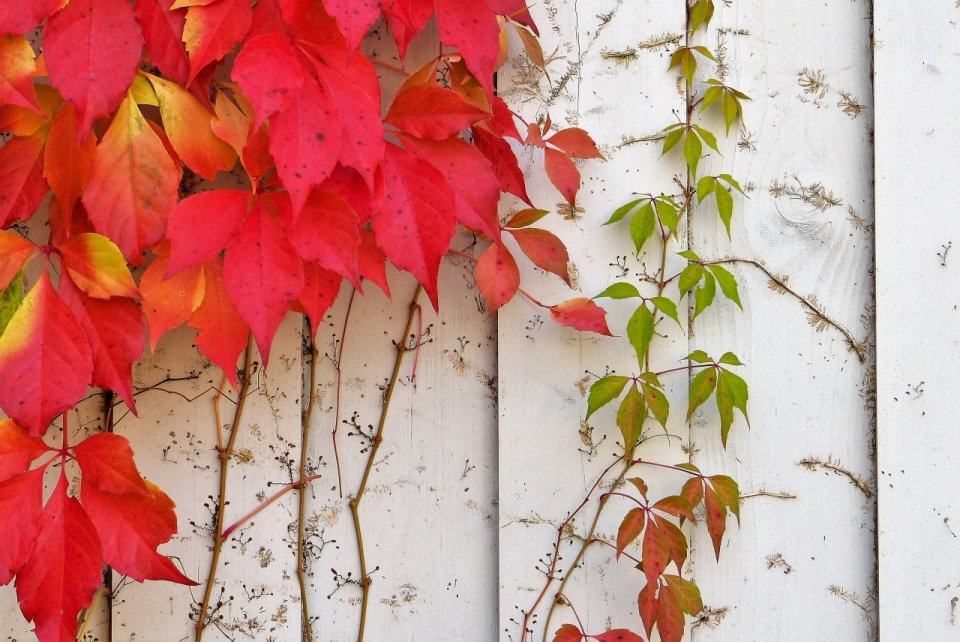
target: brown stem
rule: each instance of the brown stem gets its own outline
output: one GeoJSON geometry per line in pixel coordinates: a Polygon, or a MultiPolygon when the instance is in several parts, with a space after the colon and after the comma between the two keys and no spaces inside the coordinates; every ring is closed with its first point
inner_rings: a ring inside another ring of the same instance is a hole
{"type": "Polygon", "coordinates": [[[346,312],[341,338],[339,354],[334,354],[335,359],[334,363],[337,373],[337,392],[335,416],[334,424],[332,432],[332,442],[337,472],[337,487],[341,500],[343,496],[342,468],[340,461],[337,438],[337,433],[341,419],[342,375],[342,363],[346,342],[348,325],[357,291],[355,288],[351,293],[346,312]]]}
{"type": "Polygon", "coordinates": [[[252,333],[248,338],[244,361],[244,367],[238,399],[230,436],[226,448],[218,448],[218,457],[220,464],[219,498],[217,502],[213,552],[203,600],[198,615],[195,638],[196,642],[201,642],[206,623],[207,614],[215,581],[224,539],[223,533],[226,504],[227,488],[230,455],[233,451],[236,439],[240,431],[240,422],[251,382],[251,375],[253,339],[252,333]]]}
{"type": "Polygon", "coordinates": [[[312,475],[286,485],[269,498],[224,530],[222,536],[222,540],[227,540],[231,534],[244,524],[292,490],[300,488],[308,483],[321,478],[321,475],[312,475]]]}
{"type": "Polygon", "coordinates": [[[299,495],[297,545],[297,572],[302,608],[302,627],[305,634],[306,642],[313,642],[313,636],[308,604],[308,595],[306,583],[306,575],[307,571],[304,553],[306,513],[306,468],[308,457],[308,444],[311,418],[315,403],[318,354],[315,339],[308,320],[306,324],[307,333],[310,333],[310,352],[311,356],[308,401],[302,416],[302,428],[299,479],[297,486],[299,495]]]}
{"type": "Polygon", "coordinates": [[[349,503],[354,523],[361,573],[360,583],[362,592],[361,612],[358,636],[358,642],[363,642],[369,601],[369,591],[372,580],[368,573],[359,512],[360,504],[364,496],[367,483],[373,468],[379,448],[383,440],[383,433],[389,409],[399,376],[403,357],[408,350],[407,339],[412,329],[415,315],[418,306],[417,301],[423,289],[422,285],[418,285],[409,306],[409,311],[404,331],[399,342],[394,343],[397,351],[393,372],[387,388],[376,433],[373,439],[362,480],[356,493],[349,503]]]}

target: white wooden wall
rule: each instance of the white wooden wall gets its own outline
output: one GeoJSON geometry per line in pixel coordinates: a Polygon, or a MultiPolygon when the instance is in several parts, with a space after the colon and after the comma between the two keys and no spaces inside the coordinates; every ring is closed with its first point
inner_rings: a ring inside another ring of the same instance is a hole
{"type": "MultiPolygon", "coordinates": [[[[960,596],[956,541],[960,526],[951,386],[958,344],[953,271],[960,255],[936,256],[960,239],[948,196],[958,170],[956,102],[960,70],[955,0],[935,0],[908,8],[886,0],[876,2],[876,43],[871,42],[872,9],[866,0],[720,1],[709,44],[724,40],[730,83],[749,94],[744,133],[725,142],[723,158],[707,157],[707,172],[731,172],[748,188],[749,200],[738,199],[732,243],[704,208],[690,231],[692,248],[706,258],[737,257],[758,259],[869,347],[873,345],[873,209],[877,200],[877,300],[879,378],[872,357],[862,365],[833,326],[818,331],[796,299],[769,290],[766,276],[750,265],[736,266],[745,312],[722,300],[687,333],[674,329],[653,357],[670,365],[692,350],[733,351],[747,364],[752,429],[739,418],[724,452],[710,401],[687,432],[682,425],[686,380],[669,381],[675,439],[649,441],[643,456],[670,461],[692,459],[707,472],[734,475],[744,496],[741,527],[731,524],[718,565],[704,532],[695,530],[689,570],[713,615],[691,631],[696,641],[876,640],[877,624],[888,639],[950,639],[960,596]],[[880,596],[878,605],[875,537],[879,531],[880,596]],[[874,119],[872,75],[876,71],[877,115],[874,119]],[[880,484],[871,458],[878,447],[880,484]]],[[[373,578],[367,640],[520,640],[519,623],[544,581],[537,562],[550,551],[560,523],[617,450],[612,411],[591,418],[592,434],[581,435],[587,377],[632,369],[624,339],[603,339],[558,328],[537,308],[518,298],[491,321],[480,311],[469,265],[449,259],[442,268],[442,314],[424,308],[422,345],[415,380],[408,357],[362,510],[373,578]]],[[[514,109],[531,119],[549,113],[556,123],[581,125],[594,135],[608,161],[583,164],[584,184],[576,217],[552,216],[547,225],[566,241],[578,273],[578,296],[593,296],[629,268],[628,280],[643,274],[623,230],[599,226],[634,191],[668,191],[681,162],[650,143],[622,144],[658,132],[684,107],[674,77],[666,72],[670,50],[640,48],[649,38],[683,31],[683,1],[545,0],[532,9],[554,62],[536,87],[512,59],[499,85],[514,109]],[[626,66],[603,54],[633,48],[638,56],[626,66]]],[[[362,475],[364,441],[342,422],[336,435],[343,470],[340,484],[332,450],[338,374],[332,357],[342,346],[340,420],[374,423],[414,285],[407,276],[391,274],[392,303],[373,286],[355,300],[344,336],[350,292],[346,287],[317,338],[321,353],[310,459],[322,476],[307,496],[323,549],[312,563],[310,604],[319,641],[354,640],[360,590],[350,583],[339,588],[333,572],[358,574],[348,502],[362,475]]],[[[167,337],[136,371],[138,386],[186,376],[161,387],[193,399],[154,390],[139,395],[141,418],[123,417],[116,428],[133,442],[143,472],[177,502],[181,533],[161,551],[178,557],[188,575],[203,582],[209,565],[209,497],[217,492],[213,395],[221,375],[198,355],[185,328],[167,337]]],[[[205,639],[300,641],[301,622],[294,554],[295,492],[235,533],[221,561],[223,631],[210,627],[205,639]]],[[[232,465],[228,514],[236,519],[291,479],[284,460],[298,457],[304,364],[301,320],[291,315],[278,336],[271,371],[258,375],[232,465]]],[[[112,610],[102,609],[86,639],[147,642],[193,639],[192,613],[201,590],[147,583],[120,586],[112,610]]],[[[569,590],[590,630],[640,626],[635,597],[642,581],[636,571],[594,550],[569,590]]],[[[31,640],[11,587],[0,588],[0,640],[31,640]]],[[[538,156],[524,152],[533,201],[551,210],[563,199],[545,180],[538,156]]],[[[550,303],[574,296],[554,277],[528,268],[525,287],[550,303]]],[[[620,335],[630,309],[611,304],[611,328],[620,335]]],[[[81,406],[81,422],[98,419],[99,397],[81,406]]],[[[651,485],[667,488],[675,479],[644,473],[651,485]]],[[[546,600],[534,621],[535,640],[541,640],[546,600]]],[[[613,533],[620,518],[612,511],[599,532],[613,533]]],[[[223,424],[232,420],[231,402],[222,402],[223,424]]],[[[570,619],[562,608],[550,628],[570,619]]],[[[377,35],[369,46],[390,50],[377,35]]]]}

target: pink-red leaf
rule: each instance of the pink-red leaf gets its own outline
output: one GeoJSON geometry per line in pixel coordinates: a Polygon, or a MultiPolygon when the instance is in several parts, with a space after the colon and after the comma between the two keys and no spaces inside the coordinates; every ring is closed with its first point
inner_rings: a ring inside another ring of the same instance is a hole
{"type": "Polygon", "coordinates": [[[132,366],[143,357],[147,326],[144,314],[136,303],[128,298],[116,297],[106,300],[92,298],[79,291],[69,277],[62,277],[59,289],[61,297],[71,310],[84,332],[90,345],[93,362],[93,371],[91,382],[94,386],[115,391],[124,401],[133,413],[137,415],[132,386],[132,366]]]}
{"type": "Polygon", "coordinates": [[[314,339],[323,321],[324,316],[336,300],[344,278],[336,272],[324,268],[312,263],[304,262],[304,287],[299,296],[299,301],[310,320],[314,339]]]}
{"type": "Polygon", "coordinates": [[[659,520],[651,515],[643,540],[642,548],[643,569],[648,583],[656,583],[665,570],[670,559],[669,548],[661,530],[659,526],[659,520]]]}
{"type": "Polygon", "coordinates": [[[72,103],[65,102],[58,111],[51,126],[44,151],[44,176],[60,205],[68,227],[74,207],[87,185],[96,153],[96,139],[92,131],[78,145],[77,118],[76,111],[72,103]]]}
{"type": "Polygon", "coordinates": [[[665,585],[660,590],[660,613],[657,624],[661,642],[680,642],[683,636],[685,623],[683,610],[678,599],[669,586],[665,585]]]}
{"type": "Polygon", "coordinates": [[[647,635],[650,636],[656,623],[659,618],[660,612],[660,602],[657,596],[658,583],[647,583],[638,595],[638,609],[647,635]]]}
{"type": "Polygon", "coordinates": [[[159,554],[156,550],[159,545],[168,541],[177,531],[177,523],[173,501],[151,482],[144,482],[145,494],[117,494],[108,491],[95,480],[88,479],[85,470],[81,494],[82,505],[96,529],[102,544],[104,561],[120,573],[140,582],[146,580],[164,580],[194,586],[198,584],[182,574],[171,560],[159,554]]]}
{"type": "Polygon", "coordinates": [[[43,481],[45,466],[35,470],[19,474],[0,482],[0,529],[3,533],[3,546],[0,546],[0,585],[6,585],[18,573],[29,558],[40,529],[40,519],[43,503],[43,481]]]}
{"type": "Polygon", "coordinates": [[[42,436],[55,416],[74,405],[83,395],[90,380],[93,368],[90,348],[83,331],[50,282],[49,277],[44,270],[37,285],[27,294],[0,339],[0,409],[35,436],[42,436]]]}
{"type": "Polygon", "coordinates": [[[394,265],[411,273],[423,286],[435,308],[439,308],[437,284],[440,262],[447,251],[456,228],[456,199],[444,176],[429,164],[394,145],[387,145],[385,157],[382,165],[385,177],[386,197],[380,210],[373,216],[372,223],[377,242],[394,265]]]}
{"type": "Polygon", "coordinates": [[[224,267],[224,279],[227,291],[240,316],[247,322],[258,344],[265,367],[268,363],[272,342],[291,302],[295,301],[303,288],[304,280],[302,262],[280,226],[269,214],[261,201],[254,208],[227,249],[224,267]]]}
{"type": "Polygon", "coordinates": [[[514,237],[524,254],[538,267],[559,276],[570,286],[570,281],[568,269],[569,257],[568,252],[561,240],[549,231],[537,228],[525,228],[508,230],[514,237]]]}
{"type": "Polygon", "coordinates": [[[327,11],[335,20],[351,51],[355,50],[366,35],[372,25],[381,16],[381,0],[322,0],[327,11]]]}
{"type": "Polygon", "coordinates": [[[166,277],[172,277],[187,269],[213,259],[221,253],[236,234],[249,208],[251,195],[249,191],[220,189],[196,194],[181,200],[170,215],[167,231],[171,249],[166,273],[166,277]]]}
{"type": "Polygon", "coordinates": [[[235,389],[238,382],[236,367],[239,356],[248,343],[249,327],[237,312],[229,298],[224,284],[222,260],[218,258],[203,265],[204,288],[203,301],[189,319],[189,325],[198,330],[195,343],[200,352],[219,366],[235,389]]]}
{"type": "Polygon", "coordinates": [[[360,276],[358,264],[358,253],[360,241],[358,216],[346,201],[336,195],[314,190],[308,198],[295,223],[281,219],[288,228],[288,236],[300,257],[306,262],[311,262],[342,275],[360,289],[360,276]]]}
{"type": "Polygon", "coordinates": [[[135,265],[143,264],[142,251],[160,241],[165,231],[168,216],[177,204],[180,170],[168,153],[161,139],[148,124],[132,97],[128,96],[122,103],[112,123],[98,146],[88,186],[83,195],[83,203],[97,231],[111,239],[120,249],[127,261],[135,265]]]}
{"type": "Polygon", "coordinates": [[[488,112],[466,101],[454,91],[435,86],[412,86],[396,96],[384,121],[414,136],[439,140],[443,140],[456,135],[468,127],[490,116],[488,112]]]}
{"type": "Polygon", "coordinates": [[[183,41],[183,35],[186,18],[186,9],[172,9],[170,0],[137,0],[135,7],[136,17],[141,26],[146,48],[152,63],[164,74],[183,86],[188,85],[190,63],[183,41]]]}
{"type": "Polygon", "coordinates": [[[44,56],[51,84],[59,90],[62,96],[76,106],[78,119],[77,140],[83,142],[96,120],[113,113],[134,79],[144,42],[131,3],[112,0],[72,0],[66,7],[51,17],[44,31],[44,56]]]}
{"type": "Polygon", "coordinates": [[[645,642],[643,638],[627,629],[612,629],[601,634],[589,636],[600,642],[645,642]]]}
{"type": "Polygon", "coordinates": [[[362,278],[370,281],[377,285],[389,298],[391,295],[386,273],[386,256],[377,244],[374,233],[363,228],[360,232],[361,240],[358,255],[359,270],[362,278]]]}
{"type": "Polygon", "coordinates": [[[500,26],[494,13],[485,0],[436,0],[435,4],[441,42],[448,46],[455,47],[463,56],[469,69],[489,95],[493,96],[493,76],[500,50],[500,26]]]}
{"type": "Polygon", "coordinates": [[[501,191],[516,195],[532,207],[532,202],[527,194],[523,172],[519,167],[517,158],[509,143],[504,139],[475,126],[472,130],[474,137],[474,146],[491,162],[494,174],[497,178],[501,191]]]}
{"type": "Polygon", "coordinates": [[[277,171],[285,187],[290,191],[294,213],[299,213],[311,190],[330,175],[337,161],[341,145],[342,127],[337,107],[327,92],[312,79],[308,79],[289,106],[270,120],[270,150],[277,163],[277,171]]]}
{"type": "Polygon", "coordinates": [[[39,114],[43,114],[38,102],[32,79],[36,67],[33,49],[27,40],[17,36],[8,35],[0,37],[0,105],[14,105],[31,110],[39,114]]]}
{"type": "Polygon", "coordinates": [[[0,229],[0,290],[5,290],[12,280],[19,272],[30,252],[34,250],[36,246],[16,233],[0,229]]]}
{"type": "Polygon", "coordinates": [[[74,283],[89,296],[100,299],[106,299],[117,296],[139,299],[139,294],[129,269],[119,249],[107,238],[98,234],[85,233],[74,237],[57,248],[62,258],[67,272],[74,283]]]}
{"type": "Polygon", "coordinates": [[[516,294],[520,285],[520,272],[515,260],[509,252],[501,245],[493,243],[483,254],[477,263],[475,270],[475,276],[478,287],[488,305],[489,313],[493,314],[516,294]]]}
{"type": "Polygon", "coordinates": [[[670,558],[677,566],[678,572],[682,572],[682,567],[687,557],[688,545],[686,537],[680,529],[674,524],[668,520],[662,518],[659,523],[670,553],[670,558]]]}
{"type": "Polygon", "coordinates": [[[606,320],[606,311],[590,299],[582,298],[576,298],[556,305],[549,308],[552,319],[560,325],[571,327],[579,331],[589,331],[608,336],[613,336],[608,327],[606,320]]]}
{"type": "Polygon", "coordinates": [[[617,556],[619,557],[628,545],[632,543],[643,532],[646,522],[646,510],[638,507],[630,510],[624,517],[618,530],[617,539],[617,556]]]}
{"type": "Polygon", "coordinates": [[[26,220],[39,208],[48,190],[48,185],[43,176],[43,163],[42,152],[46,138],[46,131],[42,129],[29,136],[13,138],[0,147],[0,228],[5,228],[14,222],[26,220]]]}
{"type": "Polygon", "coordinates": [[[151,494],[139,472],[133,458],[134,454],[129,442],[125,437],[112,433],[99,433],[82,441],[73,448],[76,460],[80,466],[83,476],[84,487],[89,483],[106,492],[137,495],[149,497],[151,494]]]}
{"type": "Polygon", "coordinates": [[[552,148],[548,147],[544,149],[546,173],[551,182],[572,206],[575,202],[581,179],[580,172],[568,155],[552,148]]]}
{"type": "Polygon", "coordinates": [[[296,52],[287,36],[270,33],[257,36],[247,41],[235,61],[231,76],[241,87],[245,96],[251,101],[256,118],[254,126],[258,129],[267,118],[286,109],[292,103],[307,77],[296,52]]]}
{"type": "Polygon", "coordinates": [[[707,528],[712,541],[715,553],[717,559],[719,559],[720,549],[722,538],[726,528],[726,508],[719,498],[713,488],[706,486],[704,490],[705,506],[707,528]]]}
{"type": "Polygon", "coordinates": [[[190,60],[189,82],[192,83],[202,69],[211,63],[221,60],[232,48],[242,40],[251,27],[253,15],[252,6],[250,0],[214,0],[203,6],[191,6],[187,11],[183,33],[183,38],[190,60]]]}
{"type": "Polygon", "coordinates": [[[18,35],[24,34],[34,29],[46,18],[62,6],[62,0],[11,0],[0,3],[0,34],[8,33],[18,35]]]}
{"type": "Polygon", "coordinates": [[[98,535],[88,516],[76,499],[67,495],[67,479],[63,474],[41,515],[39,533],[30,557],[17,576],[16,586],[20,609],[26,619],[35,623],[35,631],[40,642],[73,642],[76,638],[79,612],[91,604],[94,592],[102,585],[102,549],[98,535]]]}
{"type": "Polygon", "coordinates": [[[547,138],[545,142],[557,147],[571,157],[581,159],[601,159],[603,158],[592,139],[585,130],[576,127],[572,127],[560,131],[547,138]]]}
{"type": "MultiPolygon", "coordinates": [[[[7,419],[0,419],[0,483],[25,471],[33,461],[49,450],[50,450],[39,437],[32,436],[24,429],[11,420],[7,419]]],[[[0,580],[0,585],[6,583],[0,580]]]]}

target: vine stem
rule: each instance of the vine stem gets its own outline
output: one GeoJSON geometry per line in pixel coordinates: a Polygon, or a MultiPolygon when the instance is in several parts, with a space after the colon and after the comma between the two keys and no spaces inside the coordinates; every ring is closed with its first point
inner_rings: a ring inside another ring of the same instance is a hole
{"type": "Polygon", "coordinates": [[[301,488],[310,482],[320,479],[322,475],[312,475],[286,485],[273,495],[234,523],[225,529],[222,536],[224,540],[228,539],[231,534],[240,527],[279,499],[284,495],[292,490],[301,488]]]}
{"type": "Polygon", "coordinates": [[[363,642],[365,631],[367,611],[369,603],[369,591],[372,581],[368,571],[359,512],[361,502],[365,494],[365,489],[374,465],[379,448],[383,440],[383,434],[389,409],[399,376],[403,358],[408,349],[407,338],[411,331],[418,306],[418,300],[423,288],[419,283],[409,305],[409,311],[404,331],[399,342],[395,343],[397,353],[391,377],[386,392],[376,433],[372,441],[370,452],[359,488],[349,503],[355,529],[361,575],[360,583],[362,592],[361,612],[358,636],[358,642],[363,642]]]}
{"type": "Polygon", "coordinates": [[[240,430],[240,422],[251,382],[251,374],[253,343],[253,335],[249,334],[245,353],[243,374],[230,436],[226,448],[218,448],[218,456],[220,463],[219,499],[217,504],[213,551],[210,568],[196,626],[195,641],[201,642],[206,625],[206,619],[214,585],[224,538],[223,533],[227,491],[229,466],[229,459],[234,447],[236,439],[240,430]]]}
{"type": "MultiPolygon", "coordinates": [[[[306,578],[307,571],[304,554],[306,513],[306,486],[307,481],[306,470],[308,455],[309,436],[311,419],[315,404],[318,355],[315,338],[308,318],[305,326],[310,338],[310,353],[311,357],[308,395],[309,399],[302,415],[302,426],[299,480],[296,486],[298,490],[297,565],[297,574],[301,597],[302,627],[307,642],[313,642],[312,626],[309,611],[306,578]]],[[[277,498],[294,486],[290,485],[275,495],[271,500],[277,498]]],[[[266,502],[255,510],[265,508],[266,502]]],[[[316,474],[313,479],[320,478],[316,474]]]]}
{"type": "Polygon", "coordinates": [[[340,461],[337,438],[337,433],[341,420],[342,374],[342,369],[341,365],[345,349],[348,325],[357,291],[355,288],[351,293],[348,304],[341,336],[341,341],[339,353],[335,355],[335,360],[334,364],[337,372],[337,394],[334,424],[332,432],[332,442],[337,472],[337,486],[340,498],[343,498],[342,468],[340,461]]]}

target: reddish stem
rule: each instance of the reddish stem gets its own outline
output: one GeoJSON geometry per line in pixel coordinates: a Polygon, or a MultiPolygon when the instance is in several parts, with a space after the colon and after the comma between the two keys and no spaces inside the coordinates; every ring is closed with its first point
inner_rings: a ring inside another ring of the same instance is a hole
{"type": "Polygon", "coordinates": [[[237,522],[225,529],[222,535],[222,539],[225,540],[241,525],[255,516],[288,492],[294,489],[298,488],[307,483],[321,478],[321,475],[313,475],[284,486],[283,488],[246,515],[239,519],[237,522]]]}

